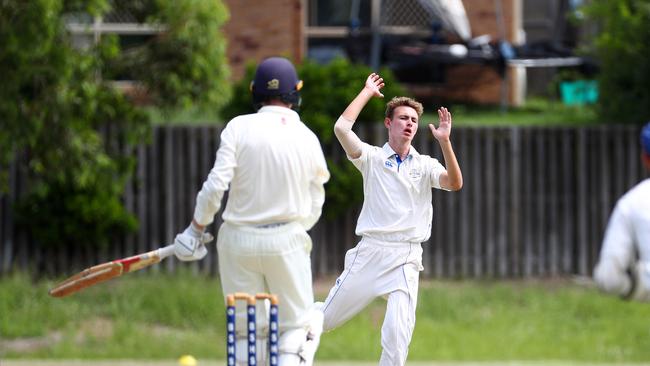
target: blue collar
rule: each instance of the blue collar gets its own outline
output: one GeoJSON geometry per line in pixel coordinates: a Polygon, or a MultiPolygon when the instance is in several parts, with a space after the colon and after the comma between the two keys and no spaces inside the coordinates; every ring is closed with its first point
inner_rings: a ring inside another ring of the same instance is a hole
{"type": "MultiPolygon", "coordinates": [[[[402,160],[398,154],[396,154],[394,155],[398,165],[398,168],[402,162],[402,160]]],[[[408,154],[407,159],[411,156],[409,155],[408,154]]]]}

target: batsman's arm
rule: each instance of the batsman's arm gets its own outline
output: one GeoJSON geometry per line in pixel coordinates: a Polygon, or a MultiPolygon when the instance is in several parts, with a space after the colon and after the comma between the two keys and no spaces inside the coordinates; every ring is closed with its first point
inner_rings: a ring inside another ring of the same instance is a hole
{"type": "Polygon", "coordinates": [[[215,215],[221,207],[221,203],[224,193],[228,188],[231,181],[234,176],[234,172],[237,165],[236,154],[237,156],[237,141],[238,139],[236,129],[238,124],[237,119],[233,119],[224,129],[221,134],[220,144],[213,167],[208,175],[196,197],[196,203],[193,216],[194,222],[203,227],[212,223],[215,215]]]}
{"type": "Polygon", "coordinates": [[[309,186],[309,191],[311,199],[311,209],[309,214],[301,219],[300,222],[304,229],[308,231],[313,227],[320,217],[322,213],[322,208],[325,201],[325,192],[324,185],[330,178],[330,173],[327,167],[326,161],[318,140],[314,135],[313,139],[312,150],[312,159],[314,174],[309,186]]]}

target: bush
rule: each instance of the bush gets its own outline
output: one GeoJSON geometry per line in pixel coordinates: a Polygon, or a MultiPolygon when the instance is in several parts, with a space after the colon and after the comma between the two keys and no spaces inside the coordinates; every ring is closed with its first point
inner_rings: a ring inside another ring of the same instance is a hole
{"type": "MultiPolygon", "coordinates": [[[[303,103],[300,108],[301,119],[319,138],[325,152],[340,148],[343,157],[342,149],[333,138],[333,124],[348,105],[359,93],[372,69],[364,65],[353,64],[344,59],[337,59],[326,65],[321,65],[311,61],[307,61],[297,67],[298,73],[304,84],[301,94],[303,103]]],[[[360,203],[363,198],[361,176],[358,171],[347,159],[329,157],[328,164],[332,177],[326,188],[325,216],[331,218],[360,203]]],[[[254,113],[249,88],[250,81],[254,78],[255,64],[249,64],[244,78],[235,84],[232,101],[222,110],[222,115],[226,121],[240,114],[254,113]]],[[[386,101],[374,97],[366,106],[358,118],[358,124],[383,123],[386,101]]],[[[379,71],[386,84],[383,93],[386,99],[405,94],[405,90],[398,83],[390,71],[386,69],[379,71]]]]}
{"type": "Polygon", "coordinates": [[[650,120],[650,87],[650,64],[647,60],[650,50],[650,0],[594,0],[586,8],[586,14],[599,25],[600,32],[595,39],[595,52],[601,64],[601,71],[598,78],[600,95],[598,105],[601,116],[608,121],[621,122],[641,123],[650,120]]]}
{"type": "MultiPolygon", "coordinates": [[[[305,85],[302,94],[304,103],[301,109],[301,116],[303,120],[319,137],[324,144],[332,143],[334,123],[348,105],[359,93],[372,69],[367,66],[359,64],[352,64],[343,59],[338,59],[324,66],[308,61],[301,65],[299,69],[299,74],[305,85]]],[[[358,119],[359,123],[383,123],[386,100],[374,98],[365,106],[358,119]]],[[[387,100],[395,96],[400,96],[406,93],[388,69],[384,69],[379,71],[386,85],[382,91],[387,100]]]]}
{"type": "Polygon", "coordinates": [[[138,22],[165,25],[166,31],[145,43],[122,50],[121,55],[108,65],[106,72],[127,74],[129,79],[141,81],[147,87],[147,95],[155,105],[168,109],[186,109],[192,107],[208,110],[218,109],[229,99],[230,89],[228,84],[229,72],[226,56],[226,43],[221,28],[228,18],[228,11],[223,1],[209,1],[181,0],[173,1],[147,0],[112,0],[113,7],[122,12],[126,12],[135,16],[138,22]]]}
{"type": "Polygon", "coordinates": [[[34,190],[20,202],[17,208],[17,224],[31,232],[34,240],[51,248],[64,249],[69,246],[75,248],[88,245],[106,248],[110,243],[119,239],[121,234],[136,230],[138,225],[136,217],[126,210],[119,199],[122,187],[115,184],[110,180],[99,180],[83,187],[63,181],[41,186],[39,190],[34,190]]]}

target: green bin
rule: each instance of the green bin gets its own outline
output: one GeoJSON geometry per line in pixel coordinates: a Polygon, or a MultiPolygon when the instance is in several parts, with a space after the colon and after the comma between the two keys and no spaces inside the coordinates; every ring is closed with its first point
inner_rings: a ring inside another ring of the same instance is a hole
{"type": "Polygon", "coordinates": [[[598,85],[596,80],[576,80],[574,81],[565,81],[560,83],[560,92],[563,103],[567,105],[582,105],[590,103],[595,103],[598,99],[598,85]]]}

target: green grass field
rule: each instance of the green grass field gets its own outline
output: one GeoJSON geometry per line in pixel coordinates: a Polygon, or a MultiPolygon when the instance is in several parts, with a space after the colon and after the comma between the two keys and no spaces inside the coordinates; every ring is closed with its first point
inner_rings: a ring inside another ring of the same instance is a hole
{"type": "MultiPolygon", "coordinates": [[[[452,362],[495,362],[499,364],[525,362],[548,364],[552,360],[561,364],[581,362],[592,363],[637,363],[650,361],[650,305],[626,302],[603,295],[591,287],[568,280],[540,281],[422,281],[418,307],[417,322],[408,360],[424,364],[452,362]]],[[[51,360],[152,360],[173,361],[183,354],[191,354],[201,360],[224,360],[224,309],[217,280],[183,273],[175,276],[150,273],[134,273],[65,298],[50,298],[46,291],[55,281],[32,281],[24,275],[7,276],[0,280],[0,364],[8,366],[7,360],[17,361],[32,359],[51,360]]],[[[380,353],[379,336],[386,301],[378,300],[344,326],[324,335],[316,358],[320,361],[377,361],[380,353]]],[[[331,281],[318,282],[318,298],[323,299],[331,281]]]]}

